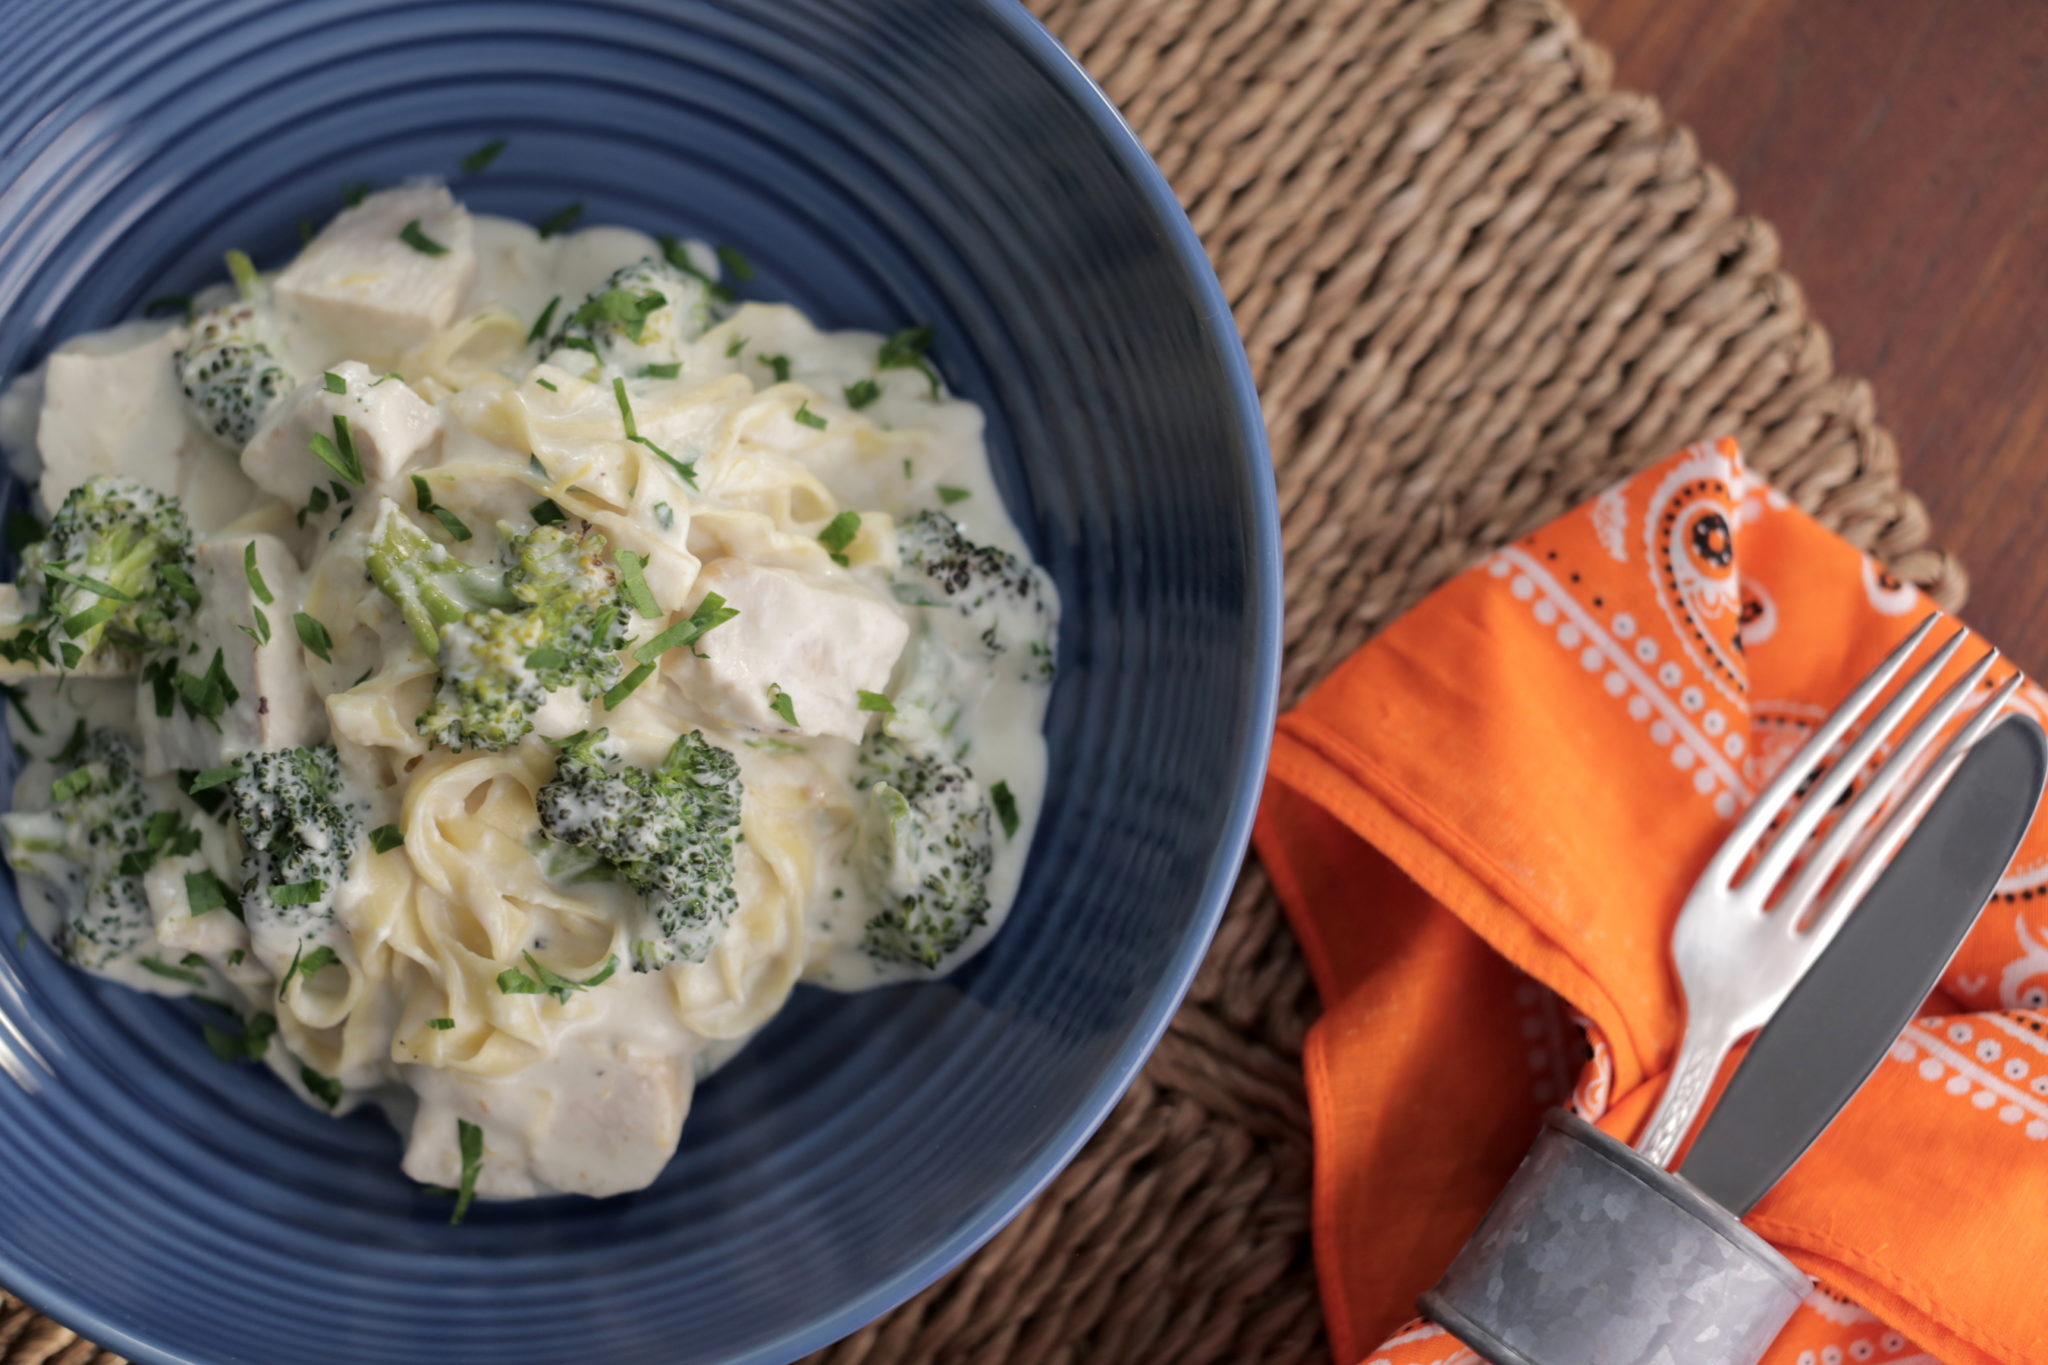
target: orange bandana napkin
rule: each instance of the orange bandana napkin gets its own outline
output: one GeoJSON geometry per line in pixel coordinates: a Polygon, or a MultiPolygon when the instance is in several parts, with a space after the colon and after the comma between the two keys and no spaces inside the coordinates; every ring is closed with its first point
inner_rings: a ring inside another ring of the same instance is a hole
{"type": "MultiPolygon", "coordinates": [[[[1522,1157],[1545,1107],[1566,1102],[1616,1136],[1631,1139],[1659,1092],[1684,1019],[1667,947],[1679,905],[1733,819],[1811,729],[1933,607],[1746,471],[1732,441],[1684,450],[1455,578],[1351,658],[1281,722],[1256,845],[1293,920],[1326,1006],[1305,1053],[1317,1140],[1316,1234],[1325,1308],[1339,1365],[1440,1365],[1474,1359],[1440,1329],[1410,1319],[1415,1296],[1434,1282],[1522,1157]]],[[[1820,1282],[1766,1358],[1770,1365],[1999,1365],[2048,1361],[2048,839],[2038,822],[1936,995],[1842,1116],[1747,1221],[1820,1282]]],[[[2048,697],[2028,684],[2016,702],[2042,718],[2048,697]]]]}

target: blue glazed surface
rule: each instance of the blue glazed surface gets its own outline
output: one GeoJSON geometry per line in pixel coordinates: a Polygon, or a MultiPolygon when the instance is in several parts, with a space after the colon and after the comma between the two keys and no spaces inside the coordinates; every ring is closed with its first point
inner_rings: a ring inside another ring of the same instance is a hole
{"type": "Polygon", "coordinates": [[[760,271],[747,295],[795,302],[829,326],[935,324],[947,376],[986,409],[1005,493],[1066,600],[1047,810],[1018,909],[985,957],[948,982],[845,998],[808,990],[701,1093],[678,1156],[654,1188],[622,1199],[481,1207],[461,1229],[397,1173],[398,1140],[377,1118],[323,1119],[256,1070],[216,1062],[179,1008],[92,981],[15,938],[23,922],[11,890],[0,890],[0,1284],[112,1348],[143,1362],[677,1362],[791,1360],[887,1310],[951,1267],[1035,1194],[1102,1119],[1158,1037],[1206,945],[1245,842],[1271,725],[1279,635],[1279,568],[1273,492],[1255,398],[1225,302],[1172,195],[1106,103],[1050,39],[1010,0],[616,0],[574,5],[513,0],[13,0],[0,78],[0,376],[33,363],[57,341],[218,277],[221,250],[238,245],[273,266],[340,203],[343,182],[442,172],[474,208],[537,218],[577,199],[591,222],[621,222],[743,245],[760,271]],[[511,145],[483,176],[455,174],[461,155],[500,135],[511,145]]]}

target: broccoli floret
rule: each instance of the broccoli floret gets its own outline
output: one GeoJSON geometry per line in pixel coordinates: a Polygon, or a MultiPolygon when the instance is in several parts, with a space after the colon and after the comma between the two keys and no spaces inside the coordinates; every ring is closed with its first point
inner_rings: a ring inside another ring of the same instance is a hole
{"type": "Polygon", "coordinates": [[[899,530],[899,556],[908,577],[897,585],[898,597],[919,606],[951,605],[965,618],[990,658],[1015,651],[1023,659],[1020,675],[1028,680],[1053,676],[1055,616],[1044,571],[1000,549],[968,541],[953,519],[941,512],[926,509],[899,530]]]}
{"type": "Polygon", "coordinates": [[[659,766],[651,770],[617,763],[601,730],[563,745],[554,778],[539,790],[536,800],[542,829],[551,840],[598,853],[624,881],[642,893],[650,924],[633,936],[632,954],[635,971],[654,971],[674,961],[702,962],[737,908],[734,867],[743,789],[734,757],[693,730],[678,738],[659,766]]]}
{"type": "Polygon", "coordinates": [[[420,734],[451,749],[503,749],[532,731],[534,715],[554,692],[571,687],[587,702],[616,681],[622,668],[617,654],[626,644],[627,615],[616,570],[603,559],[604,537],[560,524],[538,526],[522,534],[502,525],[506,563],[496,568],[466,565],[429,538],[394,505],[387,501],[365,562],[373,579],[401,610],[423,650],[439,659],[440,679],[434,700],[415,721],[420,734]]]}
{"type": "Polygon", "coordinates": [[[269,409],[296,386],[296,381],[282,366],[267,339],[264,316],[257,304],[245,298],[199,316],[193,321],[188,342],[174,357],[178,378],[188,405],[199,425],[237,450],[249,442],[269,409]]]}
{"type": "Polygon", "coordinates": [[[337,750],[330,745],[247,753],[236,762],[237,773],[228,786],[229,803],[243,840],[242,904],[256,934],[273,927],[284,929],[286,937],[303,937],[307,929],[333,917],[334,898],[362,836],[361,812],[343,791],[337,750]]]}
{"type": "Polygon", "coordinates": [[[542,349],[561,367],[574,371],[587,369],[593,361],[630,375],[646,364],[672,363],[681,357],[682,347],[710,328],[718,318],[710,282],[655,256],[621,267],[565,317],[542,349]],[[588,360],[553,354],[566,349],[580,351],[588,360]]]}
{"type": "Polygon", "coordinates": [[[25,619],[0,640],[0,659],[74,670],[102,648],[141,658],[174,650],[180,643],[180,626],[199,601],[192,577],[193,545],[190,527],[179,502],[129,479],[103,474],[73,489],[55,515],[45,537],[23,551],[20,580],[23,601],[33,605],[25,619]]]}
{"type": "Polygon", "coordinates": [[[969,769],[918,739],[885,732],[870,738],[860,755],[866,801],[855,843],[862,879],[878,907],[865,925],[862,948],[877,960],[937,969],[987,919],[990,906],[987,883],[993,863],[992,813],[986,794],[969,769]]]}
{"type": "Polygon", "coordinates": [[[66,961],[88,968],[101,969],[153,942],[153,919],[146,900],[143,876],[154,857],[179,832],[176,814],[159,816],[143,783],[135,744],[115,730],[99,729],[84,733],[66,755],[65,769],[53,784],[49,809],[0,814],[8,860],[17,872],[37,876],[56,890],[65,916],[55,942],[66,961]]]}

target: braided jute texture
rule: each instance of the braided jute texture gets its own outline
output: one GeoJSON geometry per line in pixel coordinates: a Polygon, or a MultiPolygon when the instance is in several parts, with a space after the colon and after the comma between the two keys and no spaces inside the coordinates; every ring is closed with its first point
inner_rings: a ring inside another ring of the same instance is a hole
{"type": "MultiPolygon", "coordinates": [[[[1822,520],[1952,607],[1965,589],[1958,565],[1929,547],[1922,505],[1898,485],[1895,451],[1863,382],[1834,376],[1827,339],[1781,272],[1772,230],[1735,212],[1731,188],[1649,98],[1608,89],[1609,63],[1558,5],[1541,0],[1032,0],[1041,15],[1124,110],[1178,189],[1233,302],[1266,403],[1288,554],[1285,702],[1461,566],[1691,439],[1734,433],[1760,470],[1822,520]]],[[[1209,958],[1161,1047],[1099,1134],[1049,1191],[966,1265],[895,1313],[812,1359],[824,1365],[1116,1365],[1321,1362],[1325,1356],[1309,1241],[1310,1137],[1298,1063],[1314,994],[1264,877],[1254,864],[1242,877],[1209,958]]],[[[0,1293],[0,1365],[104,1365],[117,1360],[0,1293]]]]}

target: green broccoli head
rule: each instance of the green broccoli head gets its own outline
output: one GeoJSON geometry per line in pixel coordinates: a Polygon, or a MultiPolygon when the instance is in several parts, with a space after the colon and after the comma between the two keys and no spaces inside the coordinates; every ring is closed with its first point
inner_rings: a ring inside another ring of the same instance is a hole
{"type": "Polygon", "coordinates": [[[1011,653],[1021,659],[1020,676],[1030,680],[1053,676],[1056,616],[1045,572],[996,547],[978,545],[966,538],[952,518],[941,512],[926,509],[899,529],[899,556],[908,577],[897,585],[898,596],[916,605],[953,607],[967,622],[990,658],[1011,653]]]}
{"type": "Polygon", "coordinates": [[[743,791],[735,758],[694,731],[679,736],[659,766],[650,770],[618,763],[601,730],[563,745],[554,778],[536,794],[542,831],[552,840],[596,853],[644,897],[650,925],[633,939],[632,954],[635,971],[656,970],[674,961],[702,962],[737,908],[734,869],[743,791]]]}
{"type": "Polygon", "coordinates": [[[604,537],[556,523],[520,533],[503,526],[505,564],[480,568],[457,559],[387,501],[365,560],[372,578],[399,608],[423,650],[437,658],[441,674],[435,698],[415,721],[422,736],[452,749],[509,747],[532,731],[534,715],[554,692],[570,688],[588,702],[618,679],[628,620],[617,571],[603,558],[604,537]]]}
{"type": "Polygon", "coordinates": [[[155,855],[177,831],[177,816],[159,816],[143,783],[135,743],[113,730],[99,729],[82,733],[61,758],[47,810],[17,810],[0,816],[8,860],[18,873],[33,875],[54,888],[65,915],[55,943],[65,960],[87,968],[104,968],[153,942],[153,924],[142,877],[155,855]]]}
{"type": "Polygon", "coordinates": [[[242,903],[253,927],[276,924],[299,935],[333,916],[334,899],[362,837],[361,811],[344,793],[336,748],[327,745],[247,753],[236,762],[237,773],[228,786],[228,800],[244,843],[242,903]]]}
{"type": "Polygon", "coordinates": [[[970,770],[930,747],[885,732],[868,739],[861,756],[865,802],[855,846],[860,874],[877,907],[864,928],[862,948],[878,961],[936,969],[987,920],[990,907],[988,881],[993,863],[992,811],[986,795],[970,770]]]}
{"type": "Polygon", "coordinates": [[[103,649],[138,658],[167,653],[180,645],[180,629],[199,601],[192,577],[194,538],[179,502],[129,479],[102,475],[74,488],[56,513],[44,538],[23,551],[20,580],[24,601],[33,604],[27,618],[0,642],[0,658],[73,670],[103,649]]]}
{"type": "Polygon", "coordinates": [[[193,321],[187,343],[174,357],[177,375],[188,406],[199,426],[236,449],[246,445],[271,407],[294,388],[296,380],[282,367],[266,338],[263,316],[255,303],[243,299],[201,315],[193,321]]]}
{"type": "Polygon", "coordinates": [[[683,347],[709,329],[718,318],[710,282],[659,257],[651,257],[620,268],[562,319],[554,334],[544,343],[542,353],[570,371],[586,369],[592,361],[628,375],[649,364],[671,363],[680,358],[683,347]],[[566,350],[580,351],[586,360],[553,353],[566,350]]]}

